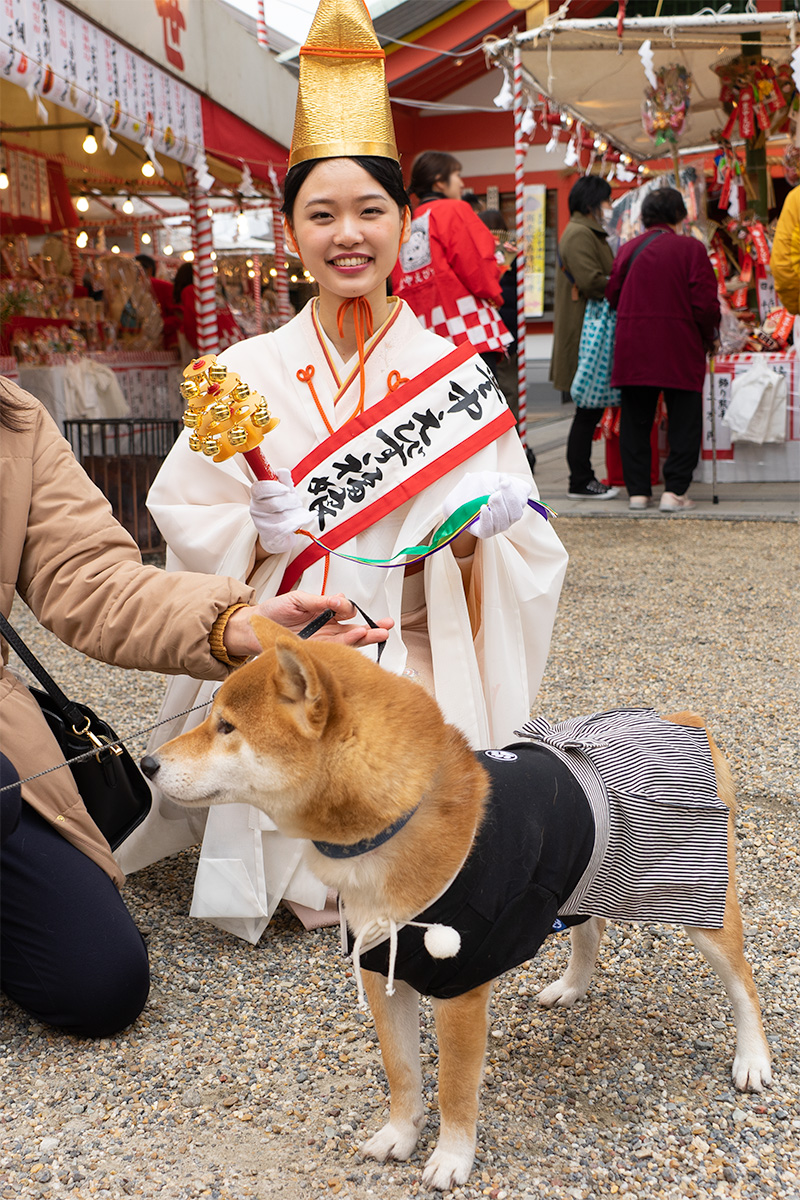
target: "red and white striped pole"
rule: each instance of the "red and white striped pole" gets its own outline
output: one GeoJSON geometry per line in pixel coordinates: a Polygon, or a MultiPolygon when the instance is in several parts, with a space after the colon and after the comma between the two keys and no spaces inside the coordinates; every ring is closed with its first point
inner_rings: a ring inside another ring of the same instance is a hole
{"type": "Polygon", "coordinates": [[[257,39],[260,46],[267,48],[269,45],[267,30],[265,19],[265,11],[264,0],[258,0],[257,11],[257,39]]]}
{"type": "Polygon", "coordinates": [[[281,195],[277,177],[274,167],[270,163],[269,172],[272,189],[272,197],[273,237],[275,249],[276,289],[278,304],[278,316],[281,326],[291,320],[292,312],[289,297],[289,280],[288,271],[285,265],[285,248],[283,224],[283,215],[281,211],[281,195]]]}
{"type": "Polygon", "coordinates": [[[253,262],[253,269],[254,273],[253,278],[254,316],[256,331],[259,334],[263,332],[262,325],[262,287],[261,264],[260,257],[254,255],[253,262]]]}
{"type": "Polygon", "coordinates": [[[519,42],[515,42],[513,54],[513,106],[514,128],[516,236],[517,250],[516,266],[517,274],[517,345],[518,367],[518,432],[523,445],[527,447],[527,371],[525,341],[525,269],[527,254],[525,239],[524,200],[524,168],[526,145],[522,130],[523,103],[522,74],[522,60],[519,42]]]}
{"type": "Polygon", "coordinates": [[[195,307],[198,341],[197,350],[199,355],[219,353],[219,342],[216,303],[216,284],[211,253],[213,246],[212,221],[208,214],[207,200],[197,184],[196,174],[192,168],[187,168],[194,254],[194,266],[193,279],[195,295],[195,307]]]}

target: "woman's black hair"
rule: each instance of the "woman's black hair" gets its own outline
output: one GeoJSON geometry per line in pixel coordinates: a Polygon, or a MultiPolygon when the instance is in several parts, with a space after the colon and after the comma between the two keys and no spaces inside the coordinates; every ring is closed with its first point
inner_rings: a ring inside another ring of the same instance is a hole
{"type": "Polygon", "coordinates": [[[645,228],[649,228],[657,224],[677,225],[687,217],[687,210],[682,195],[677,189],[670,187],[661,187],[653,190],[645,198],[642,204],[641,215],[645,228]]]}
{"type": "MultiPolygon", "coordinates": [[[[402,214],[410,205],[410,199],[406,191],[399,163],[388,157],[355,155],[347,156],[375,179],[397,205],[402,214]]],[[[282,211],[291,225],[295,203],[299,190],[316,165],[325,159],[313,158],[298,163],[289,169],[284,182],[282,211]]]]}
{"type": "Polygon", "coordinates": [[[461,171],[462,163],[451,154],[439,151],[425,151],[418,155],[413,163],[408,191],[420,198],[434,193],[434,184],[438,182],[446,183],[454,172],[461,171]]]}
{"type": "Polygon", "coordinates": [[[602,204],[610,198],[611,188],[606,180],[598,176],[589,175],[581,178],[575,183],[569,193],[568,204],[570,214],[579,213],[587,216],[595,214],[602,204]]]}
{"type": "Polygon", "coordinates": [[[184,262],[178,269],[173,281],[173,298],[175,303],[179,303],[183,289],[193,283],[193,267],[191,262],[184,262]]]}
{"type": "Polygon", "coordinates": [[[487,209],[477,214],[480,220],[492,231],[508,231],[508,225],[504,216],[499,210],[493,209],[487,209]]]}

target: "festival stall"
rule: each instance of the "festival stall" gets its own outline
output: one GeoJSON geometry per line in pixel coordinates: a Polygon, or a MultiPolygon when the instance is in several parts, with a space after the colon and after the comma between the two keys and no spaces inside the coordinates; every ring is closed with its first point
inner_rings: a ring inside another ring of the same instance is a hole
{"type": "MultiPolygon", "coordinates": [[[[694,15],[627,19],[621,2],[617,19],[570,20],[563,7],[539,26],[486,46],[490,61],[505,73],[497,105],[514,108],[517,157],[521,162],[527,137],[538,124],[549,132],[548,149],[566,148],[565,162],[577,172],[601,172],[615,188],[614,236],[619,243],[641,232],[639,214],[644,193],[651,186],[678,185],[686,199],[691,233],[706,243],[718,278],[724,308],[720,355],[711,360],[705,390],[703,447],[697,477],[706,480],[800,479],[800,423],[797,418],[799,380],[792,337],[794,323],[776,295],[769,268],[773,219],[788,188],[797,182],[800,136],[798,102],[800,18],[796,12],[719,14],[704,10],[694,15]]],[[[527,246],[523,191],[518,181],[518,238],[527,246]]]]}
{"type": "MultiPolygon", "coordinates": [[[[164,340],[164,320],[157,294],[133,256],[143,252],[153,257],[166,287],[181,262],[192,262],[197,349],[220,350],[213,226],[225,217],[244,224],[249,214],[266,210],[270,236],[258,242],[268,295],[255,305],[253,328],[262,326],[261,313],[275,310],[275,322],[289,317],[289,264],[272,234],[285,148],[176,76],[206,78],[205,39],[189,27],[179,4],[170,5],[171,18],[162,20],[158,6],[130,4],[120,16],[149,23],[168,48],[165,70],[99,25],[56,0],[5,0],[0,18],[0,353],[3,366],[42,399],[57,420],[85,417],[179,417],[181,409],[179,382],[183,360],[173,338],[164,340]],[[190,54],[181,55],[181,35],[195,34],[190,54]],[[173,246],[185,232],[185,245],[173,246]]],[[[245,67],[254,54],[263,67],[264,50],[224,13],[215,14],[245,67]]],[[[149,52],[151,29],[138,25],[149,52]]]]}

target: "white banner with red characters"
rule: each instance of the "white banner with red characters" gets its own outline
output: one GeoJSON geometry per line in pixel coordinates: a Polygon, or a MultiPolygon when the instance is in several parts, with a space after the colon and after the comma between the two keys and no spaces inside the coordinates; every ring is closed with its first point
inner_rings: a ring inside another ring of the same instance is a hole
{"type": "Polygon", "coordinates": [[[108,130],[111,136],[116,132],[144,146],[151,140],[153,149],[181,162],[192,165],[203,150],[201,95],[137,54],[109,34],[57,0],[0,0],[0,76],[27,89],[31,95],[47,99],[108,130]]]}

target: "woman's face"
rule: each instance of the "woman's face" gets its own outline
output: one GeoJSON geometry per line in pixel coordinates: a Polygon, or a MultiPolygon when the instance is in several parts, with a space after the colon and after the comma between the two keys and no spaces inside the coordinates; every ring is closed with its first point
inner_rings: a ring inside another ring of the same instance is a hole
{"type": "Polygon", "coordinates": [[[320,290],[345,300],[360,296],[368,297],[379,289],[385,294],[385,283],[396,262],[401,244],[408,235],[407,223],[397,204],[373,177],[351,158],[331,158],[320,161],[300,187],[294,206],[291,223],[287,222],[289,241],[295,244],[305,267],[319,284],[320,290]]]}
{"type": "Polygon", "coordinates": [[[439,192],[443,197],[454,199],[461,199],[465,187],[460,169],[452,172],[446,180],[438,180],[434,185],[434,191],[439,192]]]}

